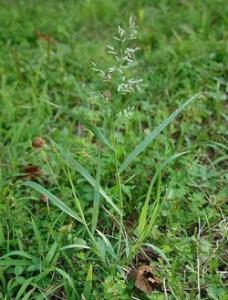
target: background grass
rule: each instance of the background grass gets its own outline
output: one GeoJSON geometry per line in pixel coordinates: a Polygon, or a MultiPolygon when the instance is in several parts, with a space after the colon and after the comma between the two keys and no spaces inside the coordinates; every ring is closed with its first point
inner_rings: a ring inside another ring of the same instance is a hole
{"type": "Polygon", "coordinates": [[[0,299],[81,299],[82,292],[87,299],[209,299],[227,299],[226,288],[227,270],[227,105],[227,8],[225,0],[187,1],[100,0],[92,1],[2,1],[0,3],[0,125],[0,156],[1,160],[0,177],[0,299]],[[119,208],[119,186],[115,179],[115,164],[112,150],[104,144],[82,123],[82,119],[98,128],[111,141],[110,104],[104,104],[99,95],[107,88],[92,70],[91,60],[105,67],[111,61],[105,50],[105,45],[112,43],[118,24],[125,28],[131,15],[135,15],[139,29],[138,76],[143,79],[146,86],[143,92],[117,98],[115,106],[117,119],[114,125],[116,130],[116,151],[119,164],[140,143],[147,133],[156,127],[187,99],[197,93],[202,92],[204,97],[197,100],[168,127],[121,175],[121,188],[123,200],[123,225],[127,234],[121,242],[116,222],[117,212],[98,194],[99,184],[119,208]],[[153,204],[159,202],[155,223],[148,229],[146,242],[159,248],[160,253],[152,263],[157,268],[158,276],[163,283],[161,289],[148,296],[141,294],[135,290],[130,282],[125,282],[122,277],[123,269],[132,264],[135,245],[139,216],[147,195],[151,179],[163,163],[173,155],[184,151],[188,153],[169,164],[159,175],[152,189],[148,209],[150,217],[154,213],[153,204]],[[64,203],[81,219],[81,223],[45,199],[36,191],[23,185],[25,179],[22,174],[30,163],[39,167],[43,174],[34,179],[64,203]],[[74,162],[65,163],[63,157],[54,151],[50,145],[39,151],[32,149],[31,142],[35,136],[42,136],[48,141],[52,140],[73,154],[72,158],[86,168],[95,179],[95,188],[89,185],[84,176],[72,169],[74,162]],[[135,106],[132,116],[126,118],[117,116],[129,106],[135,106]],[[98,231],[94,233],[96,218],[93,208],[93,202],[99,211],[97,226],[98,231]],[[61,249],[70,244],[76,244],[75,248],[61,249]],[[164,256],[169,260],[169,264],[165,263],[164,256]],[[90,234],[91,222],[94,228],[90,234]]]}

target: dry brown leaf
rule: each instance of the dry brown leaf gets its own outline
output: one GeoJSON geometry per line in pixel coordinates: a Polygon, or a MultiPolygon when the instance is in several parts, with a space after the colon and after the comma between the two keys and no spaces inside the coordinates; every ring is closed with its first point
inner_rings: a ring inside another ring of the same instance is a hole
{"type": "Polygon", "coordinates": [[[22,172],[23,172],[22,178],[28,180],[33,180],[37,178],[37,177],[41,177],[42,176],[42,172],[40,168],[37,166],[32,164],[28,164],[28,165],[24,167],[22,172]]]}
{"type": "Polygon", "coordinates": [[[47,42],[49,45],[50,43],[50,45],[55,43],[54,39],[48,34],[44,34],[38,31],[39,32],[35,32],[36,37],[38,40],[42,40],[47,42]]]}
{"type": "Polygon", "coordinates": [[[155,288],[156,288],[159,283],[159,281],[157,277],[153,274],[154,272],[153,268],[149,265],[142,265],[137,268],[135,274],[135,286],[140,290],[150,295],[155,288]]]}

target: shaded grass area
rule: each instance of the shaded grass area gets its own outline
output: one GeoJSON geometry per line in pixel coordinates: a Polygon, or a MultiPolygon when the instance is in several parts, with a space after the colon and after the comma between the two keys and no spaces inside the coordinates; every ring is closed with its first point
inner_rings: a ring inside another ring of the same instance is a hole
{"type": "Polygon", "coordinates": [[[227,259],[227,58],[227,25],[225,1],[120,1],[102,0],[96,1],[9,1],[1,1],[0,8],[0,97],[1,101],[0,114],[1,158],[0,179],[0,299],[81,299],[83,292],[86,299],[145,299],[226,299],[227,259]],[[90,61],[95,61],[103,67],[112,63],[104,45],[112,43],[118,24],[125,28],[131,15],[135,15],[139,29],[138,45],[141,49],[137,55],[138,62],[137,73],[146,85],[142,92],[116,97],[114,110],[117,119],[112,121],[109,103],[103,101],[101,96],[109,89],[92,69],[90,61]],[[159,203],[153,226],[149,227],[148,219],[145,226],[150,229],[144,242],[155,246],[154,257],[151,262],[157,269],[158,276],[162,282],[160,289],[148,296],[141,294],[133,288],[133,284],[123,279],[124,268],[134,264],[134,256],[140,250],[137,246],[139,217],[148,194],[149,199],[148,218],[154,214],[155,204],[159,203]],[[123,204],[123,237],[120,241],[118,215],[98,192],[99,184],[117,206],[121,206],[113,150],[106,146],[85,124],[96,126],[112,144],[112,128],[114,124],[116,143],[116,157],[119,165],[147,135],[187,99],[197,93],[202,93],[203,97],[196,100],[139,155],[121,175],[121,188],[123,204]],[[54,195],[84,221],[78,222],[31,188],[24,186],[25,179],[34,180],[54,195]],[[74,163],[58,153],[51,140],[72,153],[72,158],[85,167],[95,180],[94,187],[73,167],[74,163]],[[32,148],[32,139],[38,136],[44,137],[48,145],[38,151],[32,148]],[[100,203],[97,227],[98,231],[90,231],[94,214],[93,202],[100,203]],[[164,162],[177,153],[188,151],[159,172],[160,168],[164,162]],[[148,189],[155,173],[160,173],[149,195],[148,189]],[[132,115],[123,117],[123,111],[129,107],[134,107],[132,115]],[[38,174],[26,172],[29,165],[38,167],[38,174]],[[71,244],[76,244],[75,248],[63,248],[71,244]]]}

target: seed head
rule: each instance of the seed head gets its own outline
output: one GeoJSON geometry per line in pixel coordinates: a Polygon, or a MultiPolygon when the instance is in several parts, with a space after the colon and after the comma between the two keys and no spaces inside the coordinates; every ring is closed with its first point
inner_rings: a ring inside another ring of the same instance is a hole
{"type": "Polygon", "coordinates": [[[41,137],[37,137],[33,139],[32,143],[32,147],[35,149],[39,149],[43,147],[46,143],[44,139],[41,137]]]}

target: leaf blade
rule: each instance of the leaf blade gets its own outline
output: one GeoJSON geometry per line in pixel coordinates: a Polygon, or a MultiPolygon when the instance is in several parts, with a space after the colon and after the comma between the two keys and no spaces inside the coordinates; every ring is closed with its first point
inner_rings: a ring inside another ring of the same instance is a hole
{"type": "Polygon", "coordinates": [[[186,101],[168,117],[148,135],[146,137],[142,142],[138,144],[135,148],[126,158],[119,168],[118,172],[120,173],[124,171],[130,164],[140,153],[144,151],[147,146],[160,134],[162,130],[170,124],[176,117],[178,115],[194,100],[200,96],[201,95],[200,93],[193,96],[186,101]]]}
{"type": "Polygon", "coordinates": [[[99,191],[100,181],[100,163],[98,166],[96,178],[94,194],[93,209],[92,217],[92,221],[91,230],[92,234],[94,234],[97,226],[99,211],[100,195],[99,191]]]}
{"type": "Polygon", "coordinates": [[[100,141],[110,149],[113,151],[114,150],[112,146],[109,142],[108,140],[98,127],[95,126],[91,124],[85,120],[81,118],[79,118],[79,120],[82,124],[86,126],[88,130],[90,130],[100,141]]]}
{"type": "Polygon", "coordinates": [[[155,173],[151,181],[147,194],[145,202],[142,208],[142,210],[140,214],[139,221],[137,229],[137,230],[140,236],[141,235],[146,225],[148,210],[149,206],[149,202],[153,186],[160,172],[170,163],[174,160],[185,154],[189,152],[190,151],[183,151],[185,152],[178,153],[173,155],[163,162],[156,172],[155,173]]]}
{"type": "Polygon", "coordinates": [[[83,294],[86,300],[89,300],[90,298],[91,293],[92,289],[93,272],[93,269],[92,264],[90,264],[88,270],[85,283],[84,290],[83,294]]]}
{"type": "Polygon", "coordinates": [[[110,241],[108,239],[102,232],[97,229],[97,232],[100,236],[104,242],[105,245],[108,253],[115,259],[117,258],[117,256],[110,241]]]}
{"type": "Polygon", "coordinates": [[[86,245],[80,244],[72,244],[65,246],[61,248],[60,249],[60,250],[75,249],[75,248],[80,249],[90,249],[90,247],[86,245]]]}
{"type": "Polygon", "coordinates": [[[50,201],[61,210],[70,216],[74,219],[83,224],[83,222],[79,216],[78,218],[78,215],[64,203],[55,196],[50,192],[39,184],[36,183],[31,181],[26,181],[28,182],[23,183],[23,185],[28,186],[33,188],[45,196],[47,196],[50,201]]]}
{"type": "MultiPolygon", "coordinates": [[[[63,160],[70,168],[75,170],[81,174],[90,184],[92,186],[95,188],[96,184],[96,182],[89,172],[79,163],[74,159],[72,157],[71,153],[64,151],[58,144],[54,143],[53,143],[58,150],[63,160]]],[[[113,208],[119,215],[121,215],[121,211],[119,209],[114,203],[112,200],[106,193],[100,185],[99,184],[98,190],[99,192],[104,198],[113,208]]]]}

